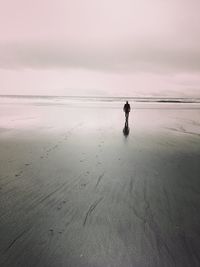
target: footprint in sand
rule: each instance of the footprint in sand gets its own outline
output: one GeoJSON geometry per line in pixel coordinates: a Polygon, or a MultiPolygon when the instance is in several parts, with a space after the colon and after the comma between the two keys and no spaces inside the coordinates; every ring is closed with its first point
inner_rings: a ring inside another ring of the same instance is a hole
{"type": "Polygon", "coordinates": [[[53,229],[49,229],[49,232],[52,237],[54,234],[54,230],[53,229]]]}
{"type": "Polygon", "coordinates": [[[80,186],[81,188],[86,186],[88,184],[86,183],[82,183],[80,186]]]}
{"type": "Polygon", "coordinates": [[[22,175],[20,174],[24,173],[22,171],[20,172],[16,174],[15,173],[15,177],[18,177],[22,175]]]}
{"type": "Polygon", "coordinates": [[[62,206],[67,202],[65,200],[63,201],[58,205],[57,210],[61,210],[62,206]]]}

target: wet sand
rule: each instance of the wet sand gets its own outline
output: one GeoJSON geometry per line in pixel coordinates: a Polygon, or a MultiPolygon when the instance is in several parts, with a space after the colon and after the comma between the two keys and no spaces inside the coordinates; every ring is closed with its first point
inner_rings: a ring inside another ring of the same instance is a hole
{"type": "Polygon", "coordinates": [[[14,266],[24,267],[28,266],[55,267],[59,266],[80,267],[130,267],[200,266],[200,117],[200,109],[199,105],[167,104],[137,104],[130,115],[129,122],[130,132],[126,138],[123,133],[124,123],[124,115],[119,103],[89,104],[80,103],[69,105],[1,105],[0,126],[0,266],[14,266]]]}

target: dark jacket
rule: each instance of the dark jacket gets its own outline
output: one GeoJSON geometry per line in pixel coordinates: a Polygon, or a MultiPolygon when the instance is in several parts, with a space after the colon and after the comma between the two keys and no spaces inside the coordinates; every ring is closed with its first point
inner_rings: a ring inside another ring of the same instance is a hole
{"type": "Polygon", "coordinates": [[[125,113],[129,113],[130,111],[130,105],[131,104],[127,103],[125,104],[123,109],[125,113]]]}

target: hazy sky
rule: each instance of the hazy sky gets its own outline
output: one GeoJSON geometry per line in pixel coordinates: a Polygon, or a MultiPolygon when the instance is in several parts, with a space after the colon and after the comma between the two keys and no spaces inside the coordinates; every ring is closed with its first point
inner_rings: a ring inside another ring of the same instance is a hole
{"type": "Polygon", "coordinates": [[[128,95],[151,95],[176,96],[200,96],[200,0],[54,0],[0,0],[0,93],[5,94],[92,95],[107,95],[111,96],[128,95]]]}

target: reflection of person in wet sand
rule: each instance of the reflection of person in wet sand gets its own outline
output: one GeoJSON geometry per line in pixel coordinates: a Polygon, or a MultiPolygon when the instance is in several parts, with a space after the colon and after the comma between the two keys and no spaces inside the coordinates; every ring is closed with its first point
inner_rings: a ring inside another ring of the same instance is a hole
{"type": "Polygon", "coordinates": [[[123,109],[125,113],[126,124],[127,123],[128,123],[129,114],[130,110],[131,110],[130,105],[127,100],[126,102],[123,109]]]}
{"type": "Polygon", "coordinates": [[[123,129],[123,133],[125,137],[128,137],[130,129],[129,130],[128,122],[125,122],[125,125],[123,129]]]}

